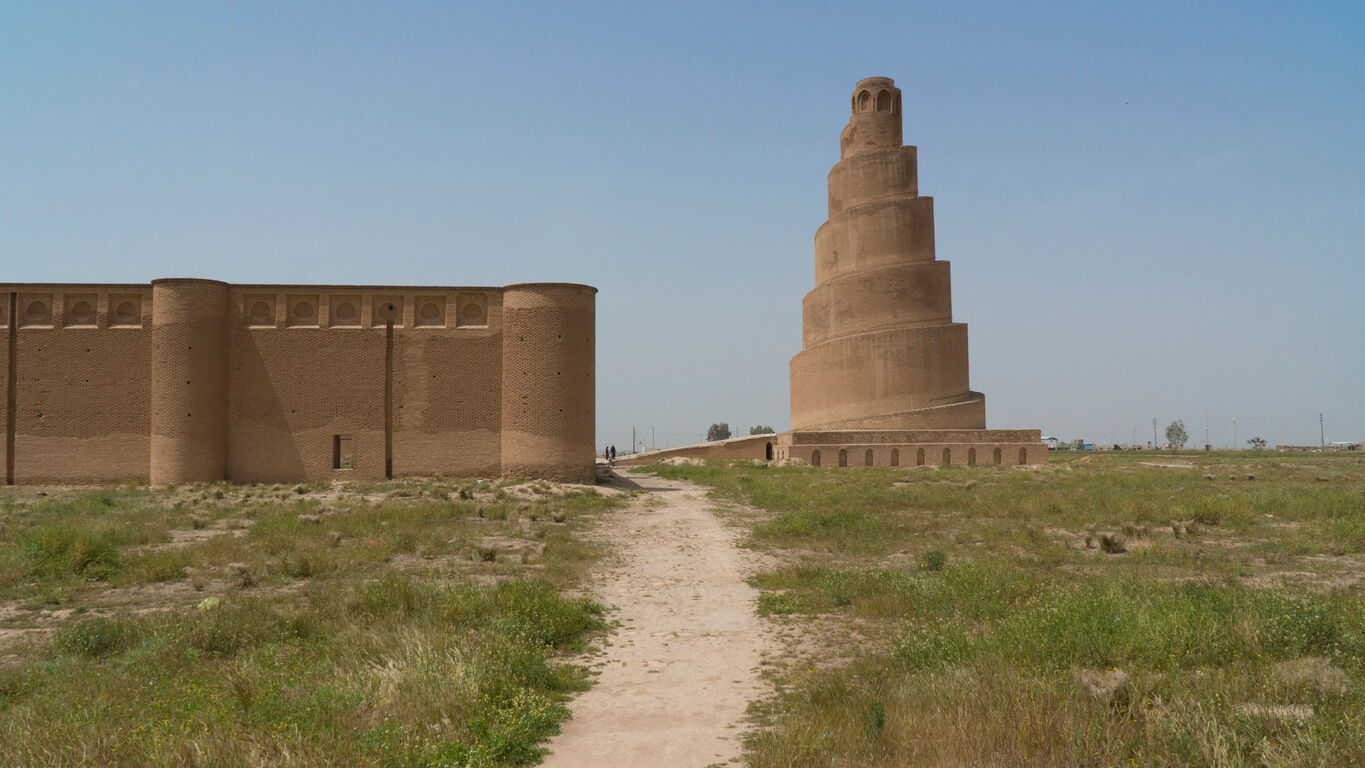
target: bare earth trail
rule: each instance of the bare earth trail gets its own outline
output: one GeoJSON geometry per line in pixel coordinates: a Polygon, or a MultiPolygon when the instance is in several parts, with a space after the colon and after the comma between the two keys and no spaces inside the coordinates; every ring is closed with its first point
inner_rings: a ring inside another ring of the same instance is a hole
{"type": "Polygon", "coordinates": [[[589,591],[621,623],[604,655],[596,658],[597,684],[570,703],[573,716],[549,745],[548,768],[610,768],[620,766],[699,767],[738,761],[742,750],[743,720],[748,703],[771,693],[771,687],[759,678],[758,665],[775,644],[755,610],[758,593],[744,581],[755,569],[759,556],[737,547],[738,533],[717,519],[701,487],[684,482],[637,476],[619,482],[628,488],[637,485],[650,493],[603,522],[597,537],[610,541],[618,557],[615,566],[599,570],[589,591]]]}

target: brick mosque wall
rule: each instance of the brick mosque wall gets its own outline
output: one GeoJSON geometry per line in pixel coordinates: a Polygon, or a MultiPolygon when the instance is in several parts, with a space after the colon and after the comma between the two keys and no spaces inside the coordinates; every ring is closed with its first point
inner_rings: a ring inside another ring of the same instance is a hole
{"type": "Polygon", "coordinates": [[[530,284],[500,288],[234,285],[204,280],[158,280],[149,285],[0,285],[0,326],[9,350],[0,380],[7,397],[3,420],[6,481],[16,483],[140,480],[173,483],[222,480],[268,482],[438,474],[485,476],[509,474],[585,482],[594,476],[595,288],[566,284],[530,284]]]}
{"type": "Polygon", "coordinates": [[[0,292],[5,308],[0,314],[8,349],[3,386],[15,395],[13,409],[6,407],[6,472],[20,482],[58,481],[76,477],[99,482],[148,477],[150,438],[150,333],[144,328],[151,291],[149,285],[24,286],[0,292]],[[15,428],[9,435],[10,418],[15,428]]]}
{"type": "Polygon", "coordinates": [[[557,473],[553,462],[569,462],[574,466],[595,464],[595,404],[593,399],[595,368],[595,346],[592,333],[593,296],[570,285],[530,285],[508,290],[504,295],[503,393],[502,412],[502,460],[505,471],[538,476],[557,473]]]}
{"type": "Polygon", "coordinates": [[[463,321],[453,313],[461,292],[449,296],[427,289],[366,291],[350,287],[275,291],[269,286],[233,287],[229,323],[236,337],[229,356],[229,475],[235,479],[267,482],[286,477],[385,477],[385,370],[393,371],[389,386],[393,473],[416,475],[439,474],[493,476],[501,474],[501,367],[502,345],[501,290],[467,293],[464,307],[475,307],[463,321]],[[335,436],[351,436],[352,467],[337,469],[335,436]],[[378,316],[385,306],[393,306],[394,322],[391,350],[386,320],[378,316]],[[300,318],[298,308],[306,304],[317,314],[300,318]],[[249,313],[265,304],[265,318],[253,319],[249,313]]]}

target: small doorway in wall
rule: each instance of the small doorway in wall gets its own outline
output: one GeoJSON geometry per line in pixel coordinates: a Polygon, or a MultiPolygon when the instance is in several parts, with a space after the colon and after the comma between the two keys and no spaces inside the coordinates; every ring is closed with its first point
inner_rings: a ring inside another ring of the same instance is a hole
{"type": "Polygon", "coordinates": [[[811,458],[811,465],[817,467],[821,466],[821,457],[819,449],[812,451],[811,458]]]}
{"type": "Polygon", "coordinates": [[[872,448],[868,448],[865,453],[865,466],[874,466],[874,453],[872,448]]]}
{"type": "Polygon", "coordinates": [[[767,442],[765,452],[766,460],[771,461],[774,459],[774,451],[772,442],[767,442]]]}
{"type": "Polygon", "coordinates": [[[332,469],[337,470],[348,470],[354,468],[354,435],[345,435],[339,434],[334,436],[333,443],[333,454],[332,469]]]}
{"type": "Polygon", "coordinates": [[[894,467],[899,466],[899,449],[893,448],[891,452],[890,461],[890,465],[894,467]]]}
{"type": "Polygon", "coordinates": [[[941,466],[951,466],[951,448],[944,447],[942,454],[941,466]]]}
{"type": "Polygon", "coordinates": [[[973,448],[969,448],[967,462],[969,466],[976,466],[976,450],[973,446],[973,448]]]}
{"type": "Polygon", "coordinates": [[[916,466],[924,466],[926,462],[926,453],[924,448],[918,448],[916,454],[916,466]]]}
{"type": "Polygon", "coordinates": [[[1002,465],[1002,449],[998,447],[994,448],[994,453],[993,457],[995,465],[1002,465]]]}
{"type": "Polygon", "coordinates": [[[840,467],[847,467],[847,449],[840,449],[838,457],[839,458],[838,465],[840,467]]]}
{"type": "Polygon", "coordinates": [[[1019,465],[1025,465],[1027,462],[1027,453],[1026,448],[1020,447],[1018,454],[1019,462],[1018,460],[1019,465]]]}

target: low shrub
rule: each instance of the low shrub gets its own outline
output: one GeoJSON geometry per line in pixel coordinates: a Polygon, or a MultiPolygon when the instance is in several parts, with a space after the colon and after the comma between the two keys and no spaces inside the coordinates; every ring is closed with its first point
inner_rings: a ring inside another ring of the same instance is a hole
{"type": "Polygon", "coordinates": [[[292,626],[288,617],[266,602],[255,599],[228,600],[211,608],[191,614],[180,621],[158,627],[158,633],[179,641],[185,647],[213,656],[227,657],[273,642],[284,641],[292,636],[292,626]]]}
{"type": "Polygon", "coordinates": [[[533,645],[562,648],[577,640],[586,632],[604,626],[600,618],[603,611],[601,606],[587,598],[564,598],[550,585],[539,580],[517,579],[496,585],[487,595],[488,603],[481,609],[495,619],[503,635],[525,641],[533,645]]]}
{"type": "Polygon", "coordinates": [[[114,619],[102,617],[84,621],[62,628],[54,634],[54,647],[61,652],[92,658],[102,657],[128,649],[140,641],[143,635],[143,627],[127,619],[114,619]]]}
{"type": "Polygon", "coordinates": [[[1120,554],[1127,551],[1127,540],[1124,535],[1111,532],[1104,532],[1099,534],[1099,544],[1101,551],[1110,554],[1120,554]]]}
{"type": "Polygon", "coordinates": [[[53,578],[67,576],[80,576],[104,581],[119,571],[122,562],[118,552],[119,538],[108,528],[79,529],[72,525],[57,523],[42,526],[28,532],[18,541],[20,551],[27,562],[30,575],[37,578],[53,578]]]}
{"type": "Polygon", "coordinates": [[[921,554],[919,560],[921,568],[926,571],[937,572],[943,570],[948,560],[948,554],[944,550],[938,549],[932,549],[921,554]]]}

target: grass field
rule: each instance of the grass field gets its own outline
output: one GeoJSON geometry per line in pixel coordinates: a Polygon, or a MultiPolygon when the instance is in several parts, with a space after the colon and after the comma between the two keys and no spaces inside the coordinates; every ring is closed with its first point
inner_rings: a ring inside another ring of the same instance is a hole
{"type": "MultiPolygon", "coordinates": [[[[772,565],[754,577],[761,612],[779,628],[789,650],[767,668],[779,695],[756,706],[749,761],[753,766],[1308,766],[1365,764],[1365,455],[1139,453],[1055,454],[1045,467],[810,469],[734,463],[646,469],[706,484],[772,565]]],[[[583,535],[597,515],[622,503],[610,490],[437,479],[340,486],[205,486],[189,488],[9,489],[0,495],[0,766],[237,766],[260,765],[492,766],[533,764],[567,712],[564,698],[587,684],[586,671],[566,660],[605,627],[600,606],[569,595],[601,553],[583,535]]]]}
{"type": "Polygon", "coordinates": [[[0,499],[0,766],[236,766],[259,765],[495,766],[532,764],[540,758],[539,741],[558,730],[567,693],[586,687],[586,671],[562,660],[604,626],[601,608],[588,600],[564,597],[598,553],[577,535],[596,513],[621,503],[592,489],[568,490],[542,483],[520,484],[431,480],[347,486],[207,486],[167,491],[123,489],[8,489],[0,499]]]}
{"type": "Polygon", "coordinates": [[[718,499],[740,502],[733,519],[750,528],[750,543],[779,563],[757,577],[762,610],[801,644],[772,672],[781,694],[760,708],[750,759],[753,766],[1288,766],[1365,765],[1365,457],[1356,454],[1180,453],[1054,454],[1047,466],[1032,468],[776,468],[742,463],[651,467],[647,471],[711,485],[718,499]]]}

